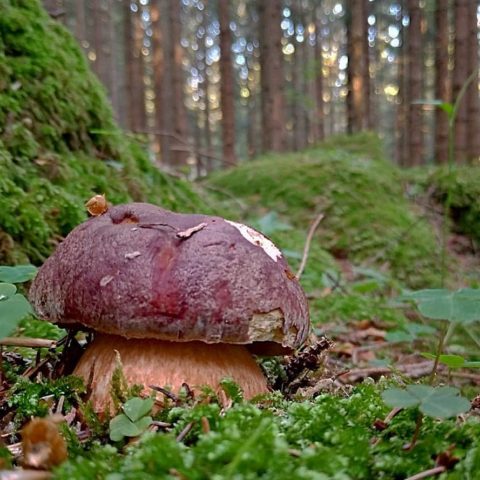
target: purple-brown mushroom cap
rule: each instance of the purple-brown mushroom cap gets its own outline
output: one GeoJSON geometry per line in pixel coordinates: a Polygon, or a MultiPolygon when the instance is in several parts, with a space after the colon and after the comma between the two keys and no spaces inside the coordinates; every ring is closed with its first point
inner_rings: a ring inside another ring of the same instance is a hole
{"type": "Polygon", "coordinates": [[[85,328],[129,338],[145,338],[175,341],[201,341],[207,343],[257,344],[264,345],[273,342],[286,349],[296,348],[305,340],[309,329],[309,318],[307,301],[299,282],[291,272],[283,256],[270,240],[251,228],[213,216],[174,213],[150,204],[135,203],[111,207],[105,214],[91,218],[74,229],[39,270],[30,290],[30,299],[39,317],[68,328],[85,328]]]}

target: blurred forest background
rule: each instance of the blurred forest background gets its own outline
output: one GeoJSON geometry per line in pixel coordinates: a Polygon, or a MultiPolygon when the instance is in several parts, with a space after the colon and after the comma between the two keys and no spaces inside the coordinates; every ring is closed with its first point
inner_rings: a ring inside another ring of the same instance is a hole
{"type": "Polygon", "coordinates": [[[43,0],[48,12],[72,31],[107,91],[118,121],[126,129],[136,134],[143,134],[157,163],[166,169],[199,176],[267,151],[298,151],[333,134],[374,130],[380,133],[392,159],[401,166],[448,162],[449,115],[463,87],[462,99],[451,134],[455,161],[459,163],[475,162],[480,154],[480,107],[478,89],[478,0],[472,0],[181,0],[43,0]]]}

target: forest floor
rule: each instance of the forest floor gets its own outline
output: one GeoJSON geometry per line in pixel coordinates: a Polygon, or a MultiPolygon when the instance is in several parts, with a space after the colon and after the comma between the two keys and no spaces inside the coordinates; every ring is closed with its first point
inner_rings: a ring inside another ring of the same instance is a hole
{"type": "MultiPolygon", "coordinates": [[[[272,387],[272,394],[247,402],[232,382],[223,383],[224,396],[207,390],[194,398],[186,391],[177,396],[158,393],[156,413],[150,416],[153,400],[138,398],[138,389],[125,388],[119,375],[111,388],[119,407],[113,423],[92,413],[79,378],[65,376],[78,354],[59,328],[31,317],[23,320],[2,350],[0,397],[0,479],[136,479],[140,478],[199,479],[419,479],[438,474],[441,479],[477,479],[480,468],[478,377],[480,334],[478,323],[478,243],[480,239],[480,168],[427,168],[405,173],[390,164],[376,135],[336,137],[308,151],[268,156],[213,175],[195,186],[165,174],[153,166],[145,152],[116,126],[105,93],[90,70],[74,38],[57,22],[52,21],[37,2],[5,2],[0,16],[3,86],[0,90],[0,172],[0,262],[9,266],[30,262],[39,266],[68,232],[87,217],[83,203],[94,194],[105,193],[112,204],[143,200],[178,211],[215,214],[248,223],[265,233],[282,249],[294,272],[306,257],[301,282],[309,299],[313,329],[308,344],[294,356],[259,359],[272,387]],[[322,218],[305,256],[304,248],[311,224],[322,218]],[[435,352],[443,354],[433,376],[435,352]],[[28,345],[11,346],[15,339],[28,345]]],[[[16,288],[25,294],[35,269],[18,267],[10,269],[0,266],[0,312],[4,319],[19,312],[5,305],[19,306],[16,288]]]]}
{"type": "MultiPolygon", "coordinates": [[[[445,321],[430,319],[401,294],[427,288],[477,287],[479,280],[475,232],[467,218],[479,219],[468,210],[470,195],[476,196],[479,174],[465,176],[461,170],[446,173],[438,170],[403,173],[384,160],[380,142],[372,135],[338,139],[310,151],[288,155],[274,155],[213,175],[200,184],[200,197],[216,213],[251,224],[269,236],[282,248],[294,271],[304,258],[308,261],[300,279],[310,301],[313,331],[306,345],[294,356],[260,359],[273,393],[248,403],[234,385],[226,381],[221,397],[208,390],[198,397],[156,394],[158,410],[140,438],[126,434],[113,442],[109,419],[99,419],[84,401],[84,388],[76,378],[58,375],[72,354],[70,349],[62,353],[64,331],[32,318],[23,321],[17,336],[53,340],[49,348],[7,348],[3,353],[3,379],[0,402],[3,468],[22,463],[22,450],[28,437],[40,450],[39,472],[48,476],[59,450],[56,434],[58,428],[67,442],[68,460],[52,470],[54,479],[114,479],[155,478],[216,479],[249,478],[302,479],[417,479],[435,475],[443,479],[475,479],[480,467],[480,428],[478,360],[480,330],[477,323],[458,324],[441,353],[451,355],[438,365],[434,384],[455,387],[473,403],[470,411],[449,413],[450,403],[440,404],[447,412],[429,415],[427,401],[422,398],[410,408],[393,408],[383,394],[390,389],[418,384],[428,387],[434,362],[429,354],[435,354],[445,321]],[[20,433],[31,417],[47,417],[43,433],[20,433]],[[445,191],[449,190],[452,218],[444,231],[445,191]],[[303,250],[311,223],[322,215],[307,252],[303,250]],[[463,364],[452,365],[452,359],[463,359],[463,364]]],[[[120,405],[139,394],[117,383],[112,387],[120,405]]]]}

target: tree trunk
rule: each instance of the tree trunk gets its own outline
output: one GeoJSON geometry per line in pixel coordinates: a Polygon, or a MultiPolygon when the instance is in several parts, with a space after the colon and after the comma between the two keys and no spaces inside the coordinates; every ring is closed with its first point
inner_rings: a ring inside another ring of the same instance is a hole
{"type": "Polygon", "coordinates": [[[371,55],[371,51],[368,38],[368,18],[370,14],[372,5],[368,0],[364,0],[364,9],[362,21],[364,30],[363,39],[363,55],[364,59],[363,68],[363,73],[365,90],[364,97],[365,113],[366,117],[365,122],[365,127],[370,130],[374,130],[376,126],[375,123],[375,118],[372,97],[372,93],[374,94],[375,90],[372,83],[372,78],[370,77],[371,55]]]}
{"type": "MultiPolygon", "coordinates": [[[[449,45],[448,34],[448,8],[449,0],[437,0],[435,14],[435,98],[446,102],[450,101],[450,94],[448,63],[448,49],[449,45]]],[[[436,163],[448,163],[448,116],[442,109],[438,108],[435,111],[435,142],[434,153],[436,163]]]]}
{"type": "Polygon", "coordinates": [[[125,23],[124,27],[125,43],[126,84],[127,104],[127,127],[134,132],[144,132],[146,128],[145,94],[144,75],[144,65],[142,52],[143,40],[143,30],[139,11],[133,13],[130,8],[130,2],[126,1],[124,4],[125,15],[124,19],[125,23]]]}
{"type": "Polygon", "coordinates": [[[284,87],[283,64],[281,19],[282,5],[281,0],[268,0],[259,3],[260,33],[259,37],[260,43],[262,116],[262,138],[264,151],[284,151],[286,143],[286,135],[284,115],[284,87]]]}
{"type": "MultiPolygon", "coordinates": [[[[208,153],[212,153],[212,137],[210,125],[211,112],[210,103],[210,81],[209,66],[207,61],[208,43],[208,30],[209,20],[206,8],[203,12],[202,24],[204,31],[203,41],[201,45],[203,50],[204,71],[203,90],[204,99],[203,132],[205,147],[208,153]]],[[[213,170],[213,159],[209,157],[205,159],[206,169],[209,172],[213,170]]],[[[208,5],[207,0],[204,3],[207,8],[208,5]]]]}
{"type": "Polygon", "coordinates": [[[395,120],[395,137],[396,153],[395,157],[397,165],[406,165],[407,150],[406,146],[407,140],[406,129],[407,104],[406,85],[406,68],[407,52],[406,41],[407,37],[406,33],[406,29],[402,22],[405,12],[404,0],[401,0],[400,5],[401,9],[399,27],[400,31],[399,35],[401,43],[399,50],[397,61],[397,74],[398,96],[395,120]]]}
{"type": "Polygon", "coordinates": [[[407,0],[407,6],[410,19],[408,30],[407,63],[407,79],[408,85],[407,100],[408,104],[407,111],[407,154],[405,160],[405,166],[411,166],[419,165],[423,163],[423,143],[422,106],[414,103],[422,98],[423,72],[422,35],[421,29],[422,13],[419,0],[407,0]]]}
{"type": "Polygon", "coordinates": [[[169,102],[170,96],[167,88],[168,82],[168,72],[165,67],[164,48],[164,42],[169,41],[164,38],[163,32],[162,11],[161,0],[152,0],[150,5],[152,26],[152,47],[153,55],[152,59],[153,75],[153,81],[155,97],[155,130],[157,134],[161,163],[165,165],[170,165],[171,161],[170,156],[170,145],[171,139],[167,131],[170,125],[168,117],[169,111],[169,102]]]}
{"type": "Polygon", "coordinates": [[[171,88],[170,92],[172,99],[172,124],[173,130],[171,159],[174,166],[178,168],[187,164],[188,153],[183,150],[188,143],[188,135],[186,109],[184,102],[184,85],[183,62],[183,48],[181,44],[181,2],[166,0],[170,40],[168,43],[168,63],[165,67],[171,69],[171,88]]]}
{"type": "Polygon", "coordinates": [[[365,50],[366,24],[366,7],[365,0],[351,0],[350,8],[347,12],[346,20],[347,24],[348,83],[347,104],[347,128],[349,133],[353,133],[361,131],[367,128],[368,124],[368,86],[366,80],[367,58],[365,50]]]}
{"type": "MultiPolygon", "coordinates": [[[[468,77],[469,68],[468,63],[469,59],[468,44],[469,30],[468,26],[469,4],[472,0],[454,0],[454,24],[455,28],[454,51],[454,64],[452,90],[453,102],[458,98],[460,92],[468,77]]],[[[455,158],[457,163],[465,163],[467,156],[468,111],[466,95],[460,103],[456,116],[455,127],[455,158]]]]}
{"type": "Polygon", "coordinates": [[[235,118],[234,95],[234,84],[232,58],[231,52],[232,44],[232,36],[229,24],[228,0],[218,0],[218,10],[220,30],[220,49],[221,53],[220,62],[220,73],[221,81],[220,85],[222,120],[223,161],[228,166],[236,165],[235,144],[235,118]]]}
{"type": "Polygon", "coordinates": [[[478,160],[480,155],[480,109],[479,90],[478,86],[479,80],[478,70],[479,66],[478,55],[478,37],[477,14],[477,2],[472,1],[468,3],[468,15],[468,73],[466,81],[470,79],[470,83],[466,93],[467,113],[467,158],[469,162],[478,160]],[[473,75],[473,79],[469,78],[473,75]]]}
{"type": "Polygon", "coordinates": [[[320,16],[319,9],[316,9],[315,16],[315,48],[314,52],[315,62],[315,109],[316,131],[316,140],[319,141],[323,140],[325,136],[324,117],[323,84],[323,67],[322,46],[320,16]]]}
{"type": "Polygon", "coordinates": [[[113,43],[112,2],[111,0],[97,0],[91,3],[92,9],[91,13],[93,17],[93,46],[95,53],[95,60],[93,63],[93,69],[107,91],[112,104],[115,104],[117,98],[115,98],[114,78],[113,74],[114,70],[113,53],[112,55],[113,43]]]}

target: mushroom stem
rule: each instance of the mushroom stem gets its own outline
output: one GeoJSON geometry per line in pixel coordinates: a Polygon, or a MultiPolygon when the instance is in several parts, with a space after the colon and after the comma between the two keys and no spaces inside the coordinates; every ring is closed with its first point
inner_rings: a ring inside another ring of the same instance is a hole
{"type": "Polygon", "coordinates": [[[116,367],[116,351],[120,355],[124,377],[130,385],[137,384],[144,385],[146,393],[150,393],[149,385],[168,386],[173,393],[178,392],[184,382],[197,392],[201,386],[207,385],[218,391],[221,379],[231,378],[241,387],[246,399],[268,392],[266,380],[261,370],[245,346],[228,344],[208,344],[201,342],[173,342],[150,339],[128,339],[113,335],[97,334],[81,358],[73,374],[83,378],[87,384],[91,380],[91,401],[96,412],[103,412],[111,402],[110,392],[112,375],[116,367]]]}

